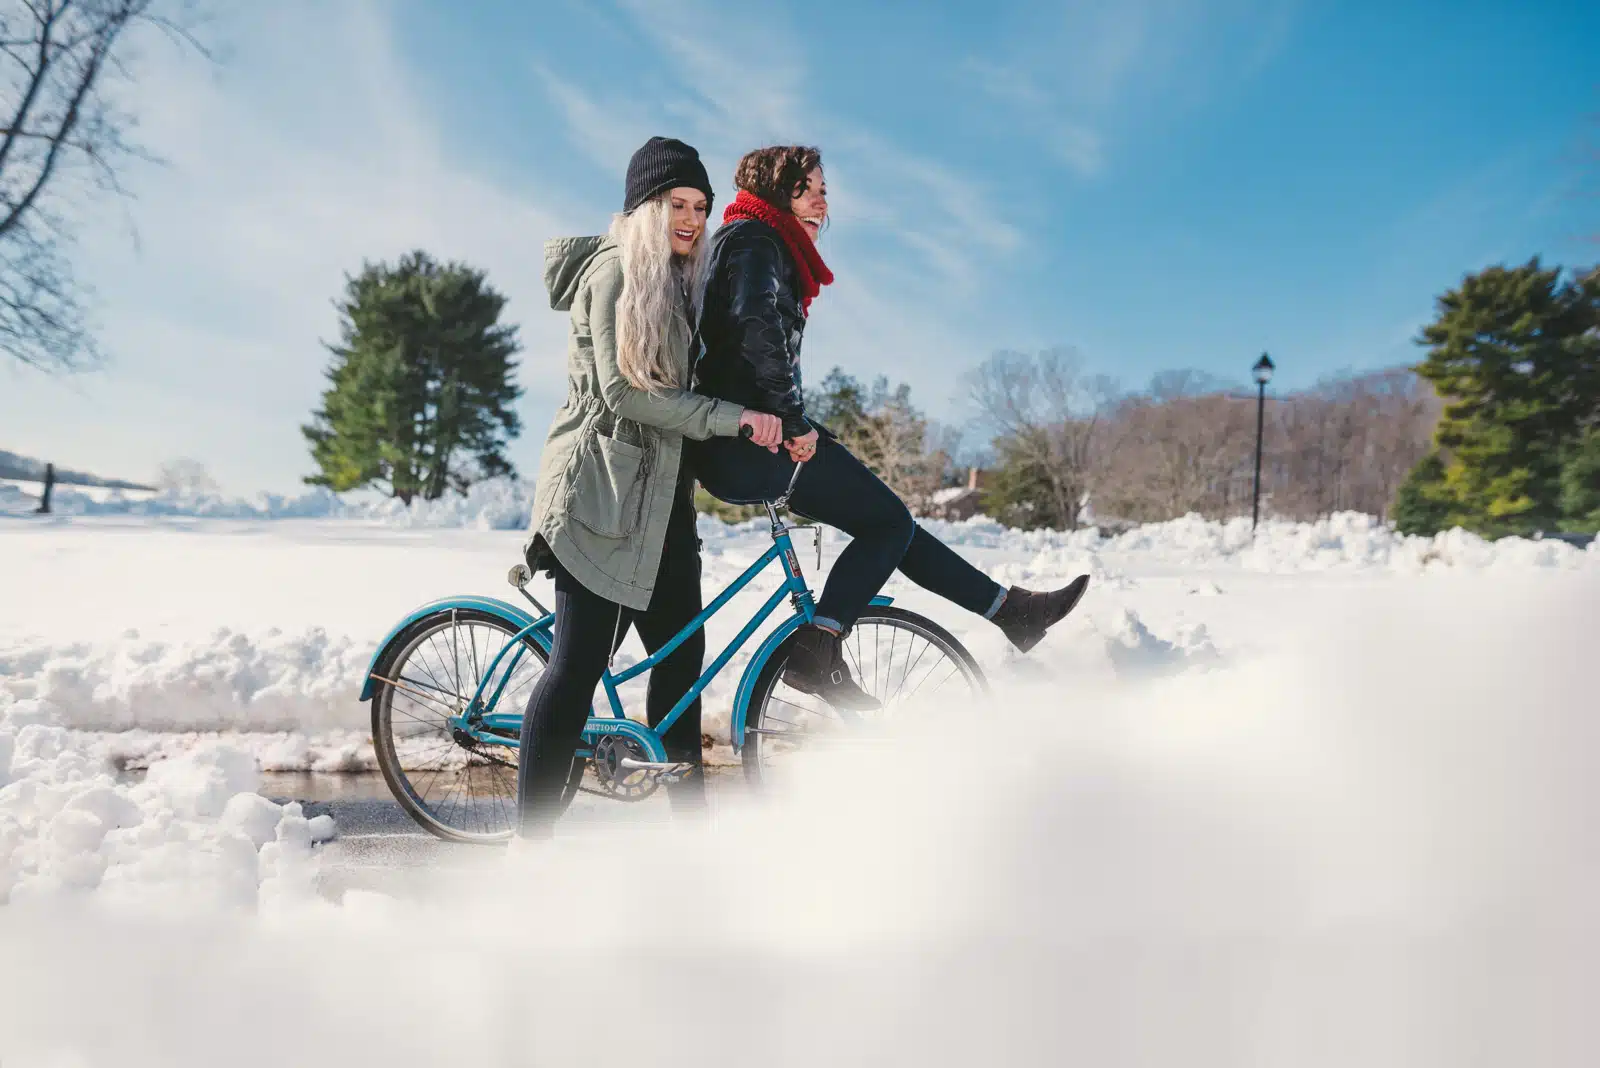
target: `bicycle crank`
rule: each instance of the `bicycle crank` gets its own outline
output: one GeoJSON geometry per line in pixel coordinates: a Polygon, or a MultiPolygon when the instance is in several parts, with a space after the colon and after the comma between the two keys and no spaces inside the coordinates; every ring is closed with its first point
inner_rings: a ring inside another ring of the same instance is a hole
{"type": "Polygon", "coordinates": [[[660,782],[648,760],[648,754],[638,742],[624,735],[603,735],[595,744],[591,760],[595,774],[604,792],[615,799],[632,802],[648,798],[659,788],[660,782]]]}

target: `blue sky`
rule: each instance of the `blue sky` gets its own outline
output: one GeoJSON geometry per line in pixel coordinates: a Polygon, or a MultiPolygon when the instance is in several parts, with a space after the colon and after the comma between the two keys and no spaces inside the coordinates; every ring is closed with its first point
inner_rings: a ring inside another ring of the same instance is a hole
{"type": "Polygon", "coordinates": [[[814,304],[804,363],[816,377],[832,366],[905,380],[932,415],[960,423],[964,372],[997,348],[1077,347],[1090,369],[1137,388],[1159,369],[1194,366],[1242,382],[1259,351],[1272,352],[1288,389],[1341,370],[1407,363],[1437,293],[1471,270],[1535,255],[1567,265],[1600,261],[1600,167],[1582,162],[1600,131],[1600,5],[1579,2],[1319,3],[1288,0],[1121,0],[1117,4],[907,3],[604,0],[452,3],[290,1],[221,13],[207,32],[223,61],[214,67],[143,41],[135,93],[144,142],[168,161],[131,174],[136,200],[90,210],[78,259],[96,288],[110,368],[67,381],[0,369],[0,446],[109,474],[140,477],[178,455],[201,458],[229,491],[294,491],[310,465],[298,428],[317,401],[343,273],[419,246],[486,267],[521,327],[524,432],[512,455],[530,475],[563,381],[565,321],[543,299],[540,245],[552,235],[599,232],[618,203],[627,156],[650,134],[677,135],[700,147],[725,204],[737,155],[761,142],[807,141],[823,148],[835,216],[821,247],[839,279],[814,304]]]}

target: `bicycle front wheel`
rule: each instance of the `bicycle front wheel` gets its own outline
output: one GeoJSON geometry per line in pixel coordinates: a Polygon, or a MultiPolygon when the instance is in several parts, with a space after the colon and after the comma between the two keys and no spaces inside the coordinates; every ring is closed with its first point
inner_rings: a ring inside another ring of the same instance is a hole
{"type": "Polygon", "coordinates": [[[860,737],[862,727],[885,722],[923,701],[969,701],[987,693],[987,680],[979,664],[954,636],[925,616],[892,606],[871,606],[862,614],[843,642],[844,656],[860,686],[880,702],[880,709],[851,715],[851,723],[820,698],[790,688],[781,678],[794,635],[784,641],[763,666],[752,691],[741,760],[748,779],[756,784],[768,780],[785,758],[827,739],[849,741],[853,733],[860,737]]]}

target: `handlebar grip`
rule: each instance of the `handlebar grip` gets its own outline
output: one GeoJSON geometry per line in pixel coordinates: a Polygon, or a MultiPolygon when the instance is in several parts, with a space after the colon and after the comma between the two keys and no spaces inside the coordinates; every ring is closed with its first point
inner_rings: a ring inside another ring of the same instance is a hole
{"type": "Polygon", "coordinates": [[[739,428],[739,436],[747,439],[753,437],[754,429],[750,424],[741,424],[739,428]]]}

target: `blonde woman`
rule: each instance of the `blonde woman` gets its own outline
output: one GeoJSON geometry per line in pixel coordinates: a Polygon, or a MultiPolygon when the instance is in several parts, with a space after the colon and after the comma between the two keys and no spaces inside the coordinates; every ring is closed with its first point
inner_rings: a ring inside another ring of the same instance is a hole
{"type": "MultiPolygon", "coordinates": [[[[633,625],[648,652],[662,647],[703,608],[691,478],[682,463],[683,438],[737,437],[746,424],[753,434],[741,447],[777,450],[783,435],[778,417],[689,391],[690,349],[696,313],[694,299],[705,258],[705,229],[714,191],[696,150],[678,140],[656,137],[635,152],[628,169],[623,209],[604,236],[555,239],[546,244],[545,279],[553,310],[570,311],[567,396],[548,433],[540,465],[526,556],[534,571],[549,570],[555,583],[555,631],[549,664],[529,700],[522,729],[519,780],[520,834],[548,835],[599,680],[613,651],[633,625]]],[[[704,658],[704,631],[698,631],[650,672],[647,705],[650,725],[658,724],[699,676],[704,658]]],[[[664,740],[671,760],[699,763],[701,757],[701,714],[698,700],[669,729],[664,740]]],[[[703,796],[703,778],[697,773],[668,788],[673,804],[697,805],[703,796]]]]}

